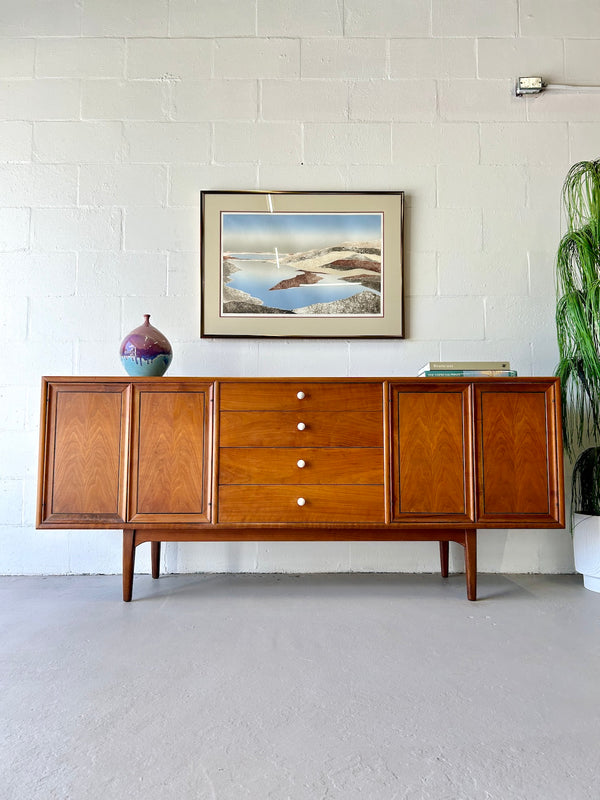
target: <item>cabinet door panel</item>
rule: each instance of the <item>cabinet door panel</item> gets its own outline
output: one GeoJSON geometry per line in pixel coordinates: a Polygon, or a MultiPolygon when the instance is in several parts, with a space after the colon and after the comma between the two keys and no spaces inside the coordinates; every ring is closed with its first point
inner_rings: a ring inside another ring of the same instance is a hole
{"type": "Polygon", "coordinates": [[[134,445],[132,463],[131,522],[194,522],[209,521],[210,432],[210,399],[212,387],[208,385],[188,387],[183,391],[150,387],[136,387],[134,402],[134,445]]]}
{"type": "Polygon", "coordinates": [[[392,385],[392,473],[393,521],[467,522],[474,520],[473,482],[472,471],[470,399],[469,387],[463,383],[444,386],[421,382],[417,385],[392,385]]]}
{"type": "Polygon", "coordinates": [[[45,434],[45,478],[41,492],[41,502],[38,514],[40,524],[49,523],[81,527],[96,524],[119,527],[125,520],[125,481],[129,408],[129,394],[127,385],[91,383],[87,384],[48,385],[45,434]]]}
{"type": "Polygon", "coordinates": [[[522,383],[511,386],[483,385],[476,388],[478,468],[478,519],[483,522],[508,523],[557,522],[560,518],[558,479],[558,444],[556,433],[554,383],[547,386],[532,383],[529,387],[522,383]]]}

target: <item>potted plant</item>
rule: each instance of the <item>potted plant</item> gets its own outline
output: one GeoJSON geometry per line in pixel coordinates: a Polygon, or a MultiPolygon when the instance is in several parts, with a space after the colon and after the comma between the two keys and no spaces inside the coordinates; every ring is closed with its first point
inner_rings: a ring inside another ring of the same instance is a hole
{"type": "Polygon", "coordinates": [[[576,570],[583,574],[585,587],[600,593],[600,160],[578,162],[570,168],[563,186],[562,197],[568,228],[559,245],[556,264],[558,296],[556,314],[557,335],[560,358],[556,373],[562,382],[563,435],[566,454],[575,459],[572,482],[572,519],[576,570]]]}

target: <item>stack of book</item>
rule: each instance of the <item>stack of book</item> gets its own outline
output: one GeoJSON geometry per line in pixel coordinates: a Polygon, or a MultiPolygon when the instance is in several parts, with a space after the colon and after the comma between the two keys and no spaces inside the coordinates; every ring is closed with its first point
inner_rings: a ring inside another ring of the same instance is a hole
{"type": "Polygon", "coordinates": [[[511,370],[509,361],[480,361],[458,362],[429,362],[422,367],[418,372],[418,376],[427,377],[444,377],[448,376],[461,377],[476,377],[480,376],[489,377],[513,377],[517,376],[517,371],[511,370]]]}

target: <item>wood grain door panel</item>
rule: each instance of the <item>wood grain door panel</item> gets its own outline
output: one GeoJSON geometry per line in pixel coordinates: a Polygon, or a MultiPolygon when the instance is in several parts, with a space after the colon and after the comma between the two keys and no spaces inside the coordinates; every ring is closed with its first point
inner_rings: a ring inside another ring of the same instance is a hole
{"type": "Polygon", "coordinates": [[[219,459],[219,484],[371,484],[384,483],[384,461],[382,448],[281,448],[277,449],[253,448],[221,448],[219,459]],[[305,465],[298,466],[299,461],[305,465]]]}
{"type": "Polygon", "coordinates": [[[162,390],[154,387],[136,387],[134,398],[134,446],[132,456],[132,481],[130,522],[209,522],[210,456],[210,401],[212,386],[207,384],[190,387],[184,392],[162,390]]]}
{"type": "Polygon", "coordinates": [[[320,410],[339,411],[381,411],[383,404],[382,382],[365,383],[317,382],[306,380],[297,380],[280,382],[267,380],[262,381],[237,383],[233,382],[223,383],[220,390],[220,410],[225,411],[251,411],[255,410],[290,411],[320,410]],[[298,398],[298,393],[304,394],[303,398],[298,398]]]}
{"type": "Polygon", "coordinates": [[[349,485],[326,486],[322,485],[250,486],[219,486],[219,523],[290,523],[294,524],[325,523],[384,523],[384,485],[349,485]],[[304,505],[298,505],[298,498],[306,500],[304,505]]]}
{"type": "Polygon", "coordinates": [[[476,421],[478,460],[478,520],[499,524],[503,521],[514,524],[522,519],[524,523],[534,520],[554,522],[560,518],[560,512],[556,490],[558,469],[557,443],[553,423],[554,386],[546,387],[535,386],[526,387],[522,385],[503,388],[496,385],[480,386],[476,387],[476,421]]]}
{"type": "Polygon", "coordinates": [[[258,411],[254,412],[221,412],[220,417],[220,447],[383,447],[382,412],[338,412],[313,411],[299,412],[258,411]],[[298,423],[305,424],[304,430],[298,430],[298,423]]]}
{"type": "Polygon", "coordinates": [[[97,523],[118,528],[125,520],[125,480],[129,423],[129,393],[127,384],[96,385],[92,387],[81,384],[56,385],[50,384],[48,388],[45,450],[46,458],[45,477],[41,494],[41,507],[38,512],[40,523],[67,524],[76,523],[83,528],[97,523]]]}
{"type": "Polygon", "coordinates": [[[392,385],[392,490],[393,521],[431,521],[468,522],[474,519],[471,419],[470,412],[471,406],[469,386],[465,384],[438,386],[428,384],[418,390],[409,384],[406,388],[392,385]]]}

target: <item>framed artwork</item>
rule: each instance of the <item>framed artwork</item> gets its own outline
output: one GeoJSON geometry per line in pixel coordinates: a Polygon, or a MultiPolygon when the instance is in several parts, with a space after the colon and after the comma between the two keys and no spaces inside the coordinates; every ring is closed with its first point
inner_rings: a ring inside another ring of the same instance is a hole
{"type": "Polygon", "coordinates": [[[403,192],[322,192],[206,191],[201,194],[201,335],[205,337],[235,336],[241,337],[403,338],[403,192]]]}

